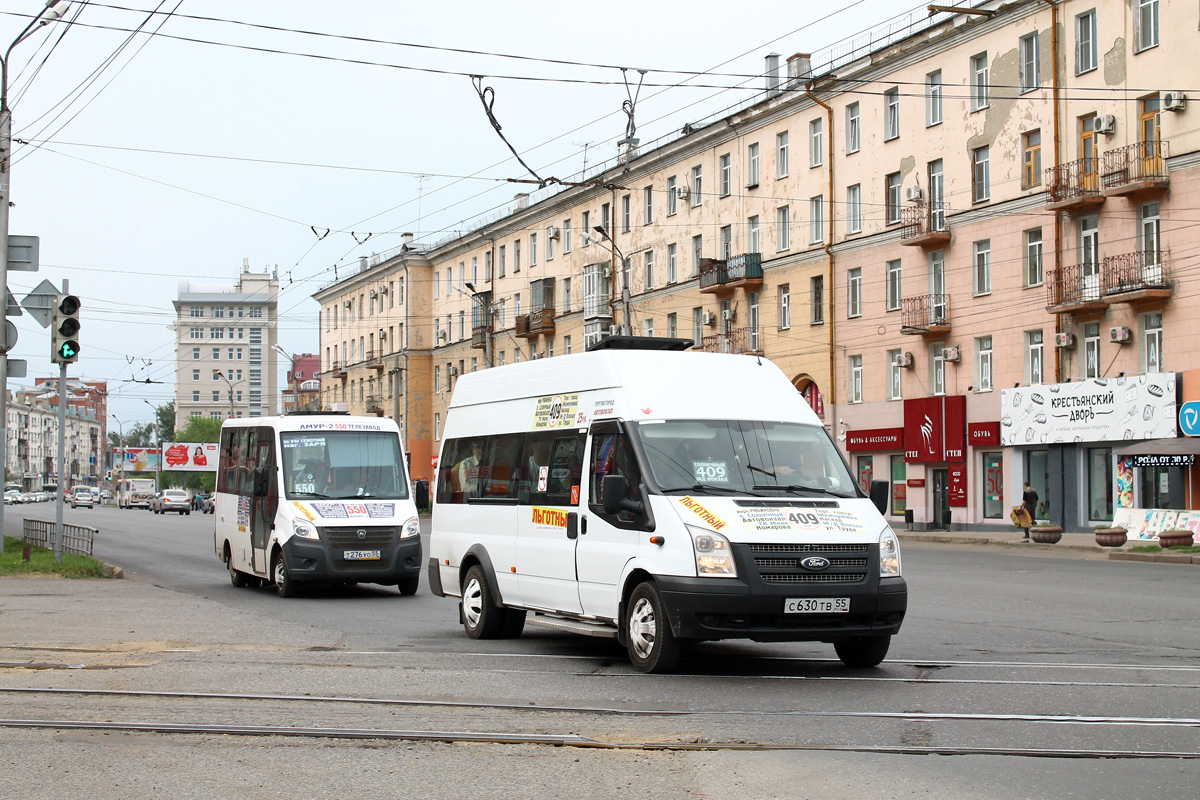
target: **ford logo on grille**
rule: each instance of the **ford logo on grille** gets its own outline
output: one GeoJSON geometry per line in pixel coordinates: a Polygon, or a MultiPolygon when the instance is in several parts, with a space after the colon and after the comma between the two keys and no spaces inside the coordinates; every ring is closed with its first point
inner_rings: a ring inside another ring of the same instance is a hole
{"type": "MultiPolygon", "coordinates": [[[[357,537],[361,540],[366,539],[367,532],[363,529],[359,529],[357,532],[357,537]]],[[[829,562],[826,562],[826,566],[827,564],[829,562]]]]}
{"type": "Polygon", "coordinates": [[[804,568],[810,570],[818,571],[827,569],[830,565],[829,559],[818,556],[812,556],[801,560],[800,565],[804,568]]]}

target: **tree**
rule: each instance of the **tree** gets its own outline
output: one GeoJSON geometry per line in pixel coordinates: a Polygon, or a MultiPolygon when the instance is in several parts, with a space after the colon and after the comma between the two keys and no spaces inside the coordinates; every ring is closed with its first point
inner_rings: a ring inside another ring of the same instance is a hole
{"type": "MultiPolygon", "coordinates": [[[[177,440],[175,428],[175,401],[172,400],[167,403],[155,407],[155,418],[157,427],[160,437],[163,441],[173,441],[177,440]]],[[[190,441],[200,441],[198,440],[189,440],[190,441]]],[[[204,440],[207,441],[216,441],[214,440],[204,440]]]]}

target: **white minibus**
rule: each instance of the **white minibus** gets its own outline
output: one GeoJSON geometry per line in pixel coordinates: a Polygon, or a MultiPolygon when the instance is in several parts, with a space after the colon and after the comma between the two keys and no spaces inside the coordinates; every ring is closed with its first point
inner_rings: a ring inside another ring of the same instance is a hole
{"type": "Polygon", "coordinates": [[[880,513],[889,487],[879,480],[867,499],[818,418],[776,365],[755,356],[684,352],[690,340],[612,336],[587,352],[499,367],[462,376],[454,389],[443,435],[434,499],[428,578],[433,594],[460,598],[460,620],[471,638],[517,637],[527,623],[616,639],[626,646],[634,666],[647,673],[670,670],[684,640],[828,641],[848,666],[870,667],[882,661],[907,609],[907,586],[901,574],[898,539],[880,513]]]}
{"type": "Polygon", "coordinates": [[[299,583],[372,583],[398,586],[402,596],[417,592],[421,567],[421,546],[417,513],[411,492],[397,424],[388,418],[299,413],[287,416],[229,419],[222,425],[214,507],[214,553],[226,566],[234,587],[273,583],[280,597],[296,595],[299,583]]]}

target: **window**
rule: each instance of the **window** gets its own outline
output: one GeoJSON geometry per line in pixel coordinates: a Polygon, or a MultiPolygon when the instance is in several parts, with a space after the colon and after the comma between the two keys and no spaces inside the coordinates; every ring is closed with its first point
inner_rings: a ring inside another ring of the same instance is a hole
{"type": "MultiPolygon", "coordinates": [[[[628,233],[631,229],[631,196],[625,193],[621,198],[622,232],[628,233]]],[[[584,235],[588,234],[589,230],[584,229],[584,235]]]]}
{"type": "Polygon", "coordinates": [[[1040,81],[1039,56],[1039,34],[1035,32],[1019,38],[1019,78],[1020,92],[1024,93],[1035,90],[1039,85],[1040,81]]]}
{"type": "Polygon", "coordinates": [[[1141,321],[1143,346],[1142,351],[1142,368],[1144,373],[1155,373],[1164,371],[1162,312],[1144,314],[1141,321]]]}
{"type": "Polygon", "coordinates": [[[192,394],[192,398],[193,402],[200,402],[200,390],[195,390],[192,394]]]}
{"type": "Polygon", "coordinates": [[[823,276],[818,275],[810,278],[810,325],[823,324],[824,320],[823,276]]]}
{"type": "Polygon", "coordinates": [[[648,186],[643,188],[643,225],[649,225],[653,223],[653,186],[648,186]]]}
{"type": "Polygon", "coordinates": [[[887,350],[887,363],[888,375],[887,400],[902,400],[902,366],[903,352],[899,349],[887,350]]]}
{"type": "Polygon", "coordinates": [[[219,402],[220,398],[220,391],[218,390],[212,392],[212,398],[213,402],[219,402]]]}
{"type": "Polygon", "coordinates": [[[203,329],[198,327],[193,327],[189,329],[191,339],[203,339],[203,329]]]}
{"type": "Polygon", "coordinates": [[[988,108],[988,85],[989,81],[987,52],[974,56],[970,60],[971,90],[971,110],[976,111],[988,108]]]}
{"type": "Polygon", "coordinates": [[[667,337],[672,338],[678,338],[678,315],[675,313],[669,313],[667,316],[667,337]]]}
{"type": "Polygon", "coordinates": [[[853,355],[849,357],[849,382],[848,391],[850,403],[861,403],[863,399],[862,355],[853,355]]]}
{"type": "Polygon", "coordinates": [[[886,262],[886,311],[898,311],[901,306],[901,259],[886,262]]]}
{"type": "MultiPolygon", "coordinates": [[[[593,229],[590,216],[590,211],[583,211],[581,215],[581,247],[588,247],[592,239],[593,229]]],[[[605,228],[611,234],[611,229],[605,228]]],[[[628,227],[624,230],[628,233],[628,227]]]]}
{"type": "Polygon", "coordinates": [[[861,188],[860,183],[847,187],[847,233],[861,233],[862,227],[861,188]]]}
{"type": "Polygon", "coordinates": [[[823,165],[823,121],[819,118],[810,121],[810,168],[823,165]]]}
{"type": "MultiPolygon", "coordinates": [[[[529,265],[532,267],[537,265],[537,254],[538,250],[537,246],[538,242],[538,237],[537,233],[531,233],[529,237],[529,265]]],[[[461,278],[460,274],[460,283],[462,283],[461,278]]]]}
{"type": "Polygon", "coordinates": [[[1043,330],[1025,331],[1026,356],[1025,361],[1025,382],[1030,385],[1043,382],[1044,367],[1043,330]]]}
{"type": "Polygon", "coordinates": [[[1160,249],[1160,205],[1158,201],[1142,204],[1139,209],[1140,226],[1138,238],[1138,247],[1143,256],[1142,261],[1143,265],[1142,276],[1143,280],[1156,285],[1161,285],[1163,280],[1160,249]]]}
{"type": "Polygon", "coordinates": [[[884,92],[885,110],[885,123],[884,140],[888,141],[899,137],[900,133],[899,104],[899,88],[893,88],[884,92]]]}
{"type": "Polygon", "coordinates": [[[887,224],[895,224],[901,222],[901,176],[899,172],[886,175],[886,218],[887,224]]]}
{"type": "Polygon", "coordinates": [[[200,348],[196,347],[197,348],[193,348],[193,359],[198,361],[201,357],[200,348]]]}
{"type": "Polygon", "coordinates": [[[790,248],[790,206],[777,207],[776,214],[776,227],[777,251],[783,251],[790,248]]]}
{"type": "Polygon", "coordinates": [[[611,208],[609,203],[604,203],[601,205],[600,226],[606,231],[612,231],[611,213],[611,208]]]}
{"type": "Polygon", "coordinates": [[[810,197],[810,243],[818,243],[824,240],[823,229],[823,200],[822,196],[810,197]]]}
{"type": "Polygon", "coordinates": [[[569,313],[572,308],[571,283],[571,278],[568,277],[563,279],[563,292],[562,296],[563,308],[563,313],[569,313]]]}
{"type": "Polygon", "coordinates": [[[572,351],[572,347],[571,336],[563,336],[563,353],[569,355],[572,351]]]}
{"type": "Polygon", "coordinates": [[[520,271],[521,267],[521,240],[516,240],[512,242],[513,254],[513,272],[515,273],[520,271]]]}
{"type": "Polygon", "coordinates": [[[1022,188],[1031,188],[1041,185],[1041,140],[1040,129],[1023,134],[1023,155],[1022,188]]]}
{"type": "Polygon", "coordinates": [[[861,316],[862,312],[862,268],[855,268],[848,271],[848,317],[852,318],[861,316]]]}
{"type": "Polygon", "coordinates": [[[644,255],[644,283],[643,287],[644,291],[651,291],[654,287],[654,255],[652,250],[647,250],[644,255]]]}
{"type": "Polygon", "coordinates": [[[759,337],[760,319],[760,292],[751,292],[748,296],[748,322],[750,350],[756,352],[760,351],[760,341],[759,337]]]}
{"type": "Polygon", "coordinates": [[[759,217],[755,215],[749,218],[747,222],[747,253],[761,253],[760,242],[760,230],[759,217]]]}
{"type": "Polygon", "coordinates": [[[701,204],[702,192],[702,165],[697,165],[692,168],[691,175],[691,205],[694,207],[701,204]]]}
{"type": "Polygon", "coordinates": [[[937,70],[926,75],[926,123],[927,127],[939,124],[943,121],[943,99],[942,76],[941,70],[937,70]]]}
{"type": "MultiPolygon", "coordinates": [[[[192,380],[196,381],[200,380],[200,369],[193,369],[192,380]]],[[[214,374],[214,380],[215,378],[215,372],[214,374]]]]}
{"type": "Polygon", "coordinates": [[[1137,10],[1135,20],[1135,53],[1157,46],[1159,42],[1159,0],[1137,0],[1137,10]]]}
{"type": "Polygon", "coordinates": [[[1095,322],[1085,323],[1083,327],[1084,343],[1084,369],[1082,377],[1087,378],[1100,378],[1100,322],[1095,322]]]}
{"type": "Polygon", "coordinates": [[[982,454],[984,475],[983,497],[984,519],[1000,519],[1004,516],[1003,471],[1003,454],[998,452],[986,452],[982,454]]]}
{"type": "Polygon", "coordinates": [[[703,246],[703,239],[702,235],[697,235],[692,237],[692,270],[691,274],[693,277],[699,274],[700,262],[702,258],[703,246]]]}
{"type": "Polygon", "coordinates": [[[990,240],[983,240],[974,243],[973,293],[977,296],[991,293],[990,268],[990,240]]]}
{"type": "Polygon", "coordinates": [[[498,249],[498,277],[503,278],[506,274],[506,245],[501,245],[498,249]]]}
{"type": "Polygon", "coordinates": [[[643,319],[643,336],[648,337],[654,337],[654,322],[652,318],[643,319]]]}
{"type": "Polygon", "coordinates": [[[992,336],[985,336],[975,338],[976,362],[975,389],[978,392],[992,391],[992,336]]]}
{"type": "Polygon", "coordinates": [[[727,260],[732,257],[732,226],[723,226],[720,230],[720,258],[727,260]]]}
{"type": "Polygon", "coordinates": [[[667,265],[667,280],[668,284],[674,284],[677,280],[677,244],[672,243],[667,245],[667,254],[668,258],[667,265]]]}
{"type": "Polygon", "coordinates": [[[989,165],[990,149],[987,145],[971,151],[972,163],[972,194],[973,202],[983,202],[988,200],[990,196],[990,169],[989,165]]]}
{"type": "Polygon", "coordinates": [[[692,310],[692,318],[693,340],[697,343],[703,342],[703,309],[695,306],[692,310]]]}
{"type": "Polygon", "coordinates": [[[787,130],[777,134],[777,144],[776,169],[777,178],[786,178],[789,172],[788,153],[788,142],[789,138],[787,130]]]}
{"type": "Polygon", "coordinates": [[[791,326],[790,303],[790,285],[784,284],[779,287],[779,298],[778,327],[781,329],[789,329],[791,326]]]}
{"type": "Polygon", "coordinates": [[[945,367],[944,348],[941,343],[935,343],[929,346],[929,351],[931,370],[930,383],[931,381],[931,394],[936,395],[945,395],[945,367]]]}
{"type": "Polygon", "coordinates": [[[746,188],[756,188],[759,183],[760,155],[760,148],[758,142],[748,145],[747,160],[748,175],[746,188]]]}
{"type": "Polygon", "coordinates": [[[563,248],[563,253],[567,254],[571,252],[572,238],[571,219],[565,219],[560,232],[563,248]]]}
{"type": "Polygon", "coordinates": [[[677,214],[677,202],[678,198],[677,187],[677,180],[675,176],[672,176],[667,179],[667,215],[670,216],[677,214]]]}
{"type": "Polygon", "coordinates": [[[724,154],[719,157],[719,196],[726,197],[730,195],[732,190],[732,177],[731,158],[729,154],[724,154]]]}
{"type": "Polygon", "coordinates": [[[1096,10],[1092,9],[1075,17],[1076,46],[1075,55],[1075,71],[1077,75],[1095,70],[1098,66],[1096,10]]]}
{"type": "Polygon", "coordinates": [[[1043,244],[1041,227],[1025,231],[1025,256],[1024,260],[1025,284],[1027,288],[1041,285],[1043,281],[1043,244]]]}
{"type": "Polygon", "coordinates": [[[846,153],[851,154],[859,151],[861,146],[860,119],[860,106],[858,102],[847,105],[846,110],[846,153]]]}

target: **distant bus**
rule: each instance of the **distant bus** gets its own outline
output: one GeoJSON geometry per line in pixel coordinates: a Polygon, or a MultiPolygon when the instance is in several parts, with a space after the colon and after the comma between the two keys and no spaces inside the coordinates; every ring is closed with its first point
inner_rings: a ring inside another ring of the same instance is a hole
{"type": "Polygon", "coordinates": [[[117,500],[119,508],[134,508],[138,507],[149,509],[152,500],[156,493],[156,484],[154,478],[126,478],[118,481],[117,490],[117,500]]]}

